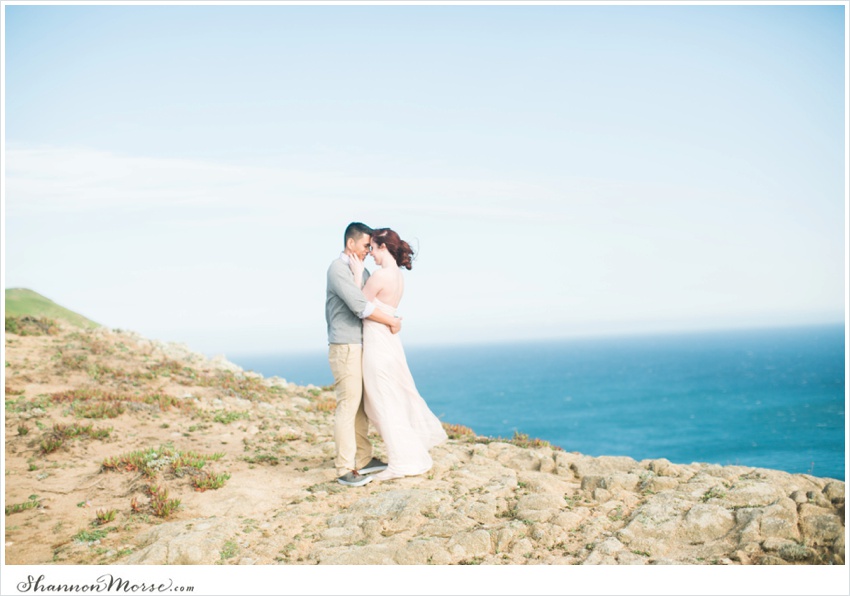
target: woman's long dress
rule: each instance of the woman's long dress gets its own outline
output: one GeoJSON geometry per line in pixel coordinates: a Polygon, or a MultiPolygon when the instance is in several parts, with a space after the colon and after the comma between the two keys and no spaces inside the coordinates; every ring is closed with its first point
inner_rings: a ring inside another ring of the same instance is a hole
{"type": "MultiPolygon", "coordinates": [[[[388,462],[388,469],[375,477],[379,479],[422,474],[434,465],[428,450],[446,440],[447,436],[439,420],[430,410],[418,392],[408,366],[399,335],[392,333],[386,325],[368,320],[363,320],[363,358],[364,402],[366,414],[381,436],[386,446],[388,462]]],[[[375,299],[376,306],[391,315],[395,315],[396,309],[375,299]]]]}

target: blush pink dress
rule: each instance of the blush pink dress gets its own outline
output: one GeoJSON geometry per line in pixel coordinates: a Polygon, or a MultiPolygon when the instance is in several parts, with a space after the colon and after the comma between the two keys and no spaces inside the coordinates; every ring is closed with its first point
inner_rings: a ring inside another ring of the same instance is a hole
{"type": "MultiPolygon", "coordinates": [[[[445,441],[447,436],[440,421],[430,410],[418,392],[408,366],[399,334],[392,334],[386,325],[369,320],[363,320],[363,359],[364,403],[366,414],[381,436],[386,446],[388,462],[388,469],[374,476],[379,480],[421,474],[429,470],[434,464],[428,450],[445,441]]],[[[395,315],[396,309],[375,299],[376,307],[391,315],[395,315]]]]}

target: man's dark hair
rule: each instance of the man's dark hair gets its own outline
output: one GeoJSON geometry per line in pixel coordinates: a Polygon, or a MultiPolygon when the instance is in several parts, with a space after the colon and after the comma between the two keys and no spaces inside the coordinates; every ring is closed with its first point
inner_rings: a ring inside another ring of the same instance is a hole
{"type": "Polygon", "coordinates": [[[344,246],[347,246],[348,239],[351,238],[357,241],[365,234],[372,235],[373,233],[373,229],[363,223],[357,222],[352,222],[346,227],[344,238],[344,246]]]}

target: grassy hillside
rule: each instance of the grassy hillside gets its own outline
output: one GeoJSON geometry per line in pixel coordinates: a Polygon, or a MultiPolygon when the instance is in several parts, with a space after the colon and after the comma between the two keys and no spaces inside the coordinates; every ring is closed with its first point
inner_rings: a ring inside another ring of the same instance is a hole
{"type": "Polygon", "coordinates": [[[5,315],[18,317],[23,316],[46,317],[63,321],[75,326],[88,329],[99,327],[100,325],[79,314],[62,307],[49,299],[31,290],[25,289],[5,289],[6,308],[5,315]]]}

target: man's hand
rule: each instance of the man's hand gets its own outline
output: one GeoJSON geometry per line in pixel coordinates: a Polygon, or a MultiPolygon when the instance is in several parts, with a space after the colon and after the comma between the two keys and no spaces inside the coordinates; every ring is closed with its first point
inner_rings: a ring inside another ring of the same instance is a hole
{"type": "Polygon", "coordinates": [[[400,318],[394,318],[393,322],[392,323],[388,325],[390,329],[392,334],[396,334],[400,332],[401,328],[401,323],[402,319],[400,318]]]}
{"type": "Polygon", "coordinates": [[[357,255],[352,253],[353,254],[349,254],[349,266],[354,276],[357,286],[362,287],[363,272],[365,268],[365,264],[357,255]]]}

